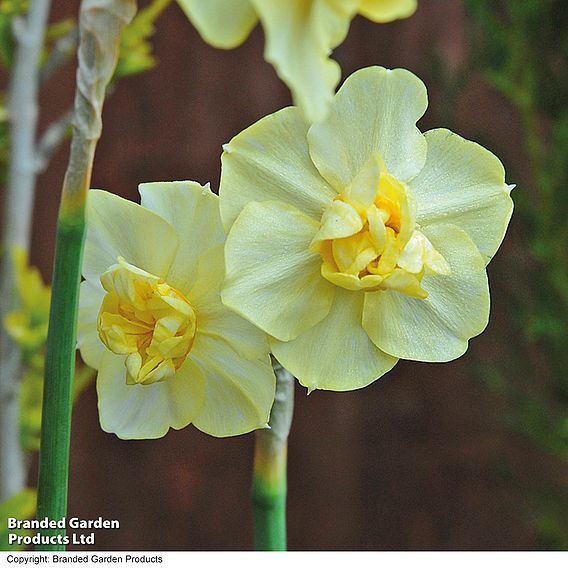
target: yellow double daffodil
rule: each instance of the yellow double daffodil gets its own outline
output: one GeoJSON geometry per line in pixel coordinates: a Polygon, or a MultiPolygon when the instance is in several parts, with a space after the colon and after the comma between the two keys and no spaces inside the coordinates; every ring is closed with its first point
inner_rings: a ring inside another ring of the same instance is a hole
{"type": "Polygon", "coordinates": [[[219,292],[224,276],[223,245],[225,238],[219,216],[217,196],[195,182],[160,182],[140,185],[141,206],[103,191],[90,190],[88,201],[88,229],[85,248],[79,312],[78,343],[84,362],[98,370],[97,385],[100,421],[103,429],[126,439],[155,438],[163,436],[169,428],[180,429],[192,422],[198,429],[215,436],[236,435],[266,426],[275,391],[275,379],[271,366],[265,334],[221,304],[219,292]]]}
{"type": "Polygon", "coordinates": [[[329,58],[331,51],[343,42],[347,34],[351,21],[358,13],[375,22],[385,23],[412,15],[416,8],[417,0],[177,0],[205,41],[216,47],[228,49],[241,45],[260,19],[266,36],[265,59],[274,65],[279,76],[288,86],[292,92],[295,103],[302,108],[308,118],[314,120],[322,118],[341,76],[339,65],[329,58]]]}
{"type": "Polygon", "coordinates": [[[452,360],[466,352],[468,341],[487,326],[490,300],[485,267],[503,240],[513,207],[501,162],[487,150],[442,128],[422,134],[415,125],[428,106],[424,83],[407,70],[371,67],[352,74],[333,99],[326,119],[310,125],[296,108],[286,108],[257,122],[225,145],[220,194],[221,217],[228,236],[225,250],[227,275],[222,301],[268,333],[274,355],[309,389],[349,390],[363,387],[390,370],[400,358],[431,362],[452,360]]]}

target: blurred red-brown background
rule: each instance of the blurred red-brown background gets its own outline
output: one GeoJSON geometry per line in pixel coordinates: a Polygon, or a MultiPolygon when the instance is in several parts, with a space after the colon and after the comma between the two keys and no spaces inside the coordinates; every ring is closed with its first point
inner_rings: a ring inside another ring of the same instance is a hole
{"type": "MultiPolygon", "coordinates": [[[[536,533],[526,493],[541,479],[563,480],[567,471],[506,426],[507,401],[490,393],[471,368],[486,357],[498,358],[512,331],[503,299],[506,271],[519,254],[514,234],[522,229],[514,218],[509,237],[489,269],[493,304],[491,323],[461,360],[441,365],[401,362],[392,372],[365,389],[349,393],[315,392],[309,396],[297,385],[295,418],[289,444],[289,549],[365,549],[531,549],[537,546],[536,533]]],[[[259,118],[291,103],[288,91],[262,57],[264,38],[259,27],[239,49],[221,52],[205,44],[174,2],[158,21],[153,41],[159,64],[153,71],[122,80],[105,106],[103,136],[96,155],[93,185],[137,201],[137,184],[144,181],[194,179],[218,189],[221,145],[259,118]]],[[[190,427],[155,441],[124,442],[99,429],[94,386],[85,393],[74,407],[69,516],[119,519],[120,531],[97,531],[96,550],[170,550],[249,549],[252,542],[251,514],[248,502],[253,436],[215,440],[190,427]]],[[[523,174],[525,159],[519,121],[513,109],[474,75],[457,102],[451,125],[440,121],[446,117],[447,95],[432,71],[434,59],[442,61],[447,74],[458,69],[469,48],[465,38],[466,16],[462,4],[453,0],[423,0],[412,19],[379,26],[359,17],[353,21],[347,41],[334,52],[346,76],[358,68],[374,64],[407,68],[418,74],[429,87],[430,109],[421,122],[422,129],[445,125],[489,147],[515,172],[523,174]]],[[[49,281],[53,256],[55,219],[68,148],[64,145],[39,181],[34,221],[33,260],[49,281]]],[[[41,93],[41,123],[44,127],[73,103],[74,71],[73,63],[60,71],[41,93]]],[[[54,2],[52,19],[76,15],[76,2],[54,2]]]]}

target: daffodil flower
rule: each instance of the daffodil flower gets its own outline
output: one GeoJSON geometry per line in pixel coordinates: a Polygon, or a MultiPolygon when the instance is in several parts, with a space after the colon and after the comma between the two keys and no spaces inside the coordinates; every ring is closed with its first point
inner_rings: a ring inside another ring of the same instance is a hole
{"type": "Polygon", "coordinates": [[[291,90],[295,102],[311,120],[322,119],[342,74],[339,65],[328,57],[332,50],[342,43],[347,35],[351,21],[358,13],[375,22],[385,23],[412,15],[416,9],[417,0],[177,0],[205,41],[216,47],[228,49],[241,45],[260,19],[266,36],[265,59],[274,65],[278,74],[291,90]]]}
{"type": "Polygon", "coordinates": [[[438,363],[456,358],[466,352],[468,341],[487,326],[490,300],[485,267],[501,244],[513,209],[501,162],[486,149],[443,128],[421,133],[415,125],[428,106],[424,83],[407,70],[372,67],[353,73],[335,96],[326,119],[310,126],[296,107],[286,108],[257,122],[227,144],[222,158],[221,215],[228,236],[225,250],[227,277],[222,296],[224,303],[270,334],[273,355],[309,389],[349,390],[363,387],[390,370],[400,358],[438,363]]]}
{"type": "Polygon", "coordinates": [[[90,190],[88,201],[88,230],[84,255],[79,314],[78,343],[84,362],[98,370],[97,385],[100,421],[103,429],[126,439],[155,438],[163,436],[169,428],[180,429],[192,422],[198,429],[215,436],[236,435],[266,426],[274,396],[275,382],[264,334],[249,323],[223,306],[219,296],[219,289],[224,277],[223,244],[225,239],[219,216],[217,196],[195,182],[160,182],[140,185],[141,206],[104,191],[90,190]]]}

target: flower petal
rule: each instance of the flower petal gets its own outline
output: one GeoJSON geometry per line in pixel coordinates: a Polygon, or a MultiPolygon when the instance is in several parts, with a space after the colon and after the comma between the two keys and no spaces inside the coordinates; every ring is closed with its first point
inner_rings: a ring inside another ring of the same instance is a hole
{"type": "Polygon", "coordinates": [[[359,10],[359,13],[365,17],[377,23],[386,23],[401,18],[406,18],[414,14],[417,7],[417,0],[362,0],[359,10]]]}
{"type": "Polygon", "coordinates": [[[364,297],[363,293],[337,290],[334,302],[327,317],[293,341],[283,342],[271,340],[272,349],[275,356],[285,368],[298,378],[299,382],[310,390],[321,389],[340,391],[354,390],[366,386],[390,370],[398,360],[377,348],[371,341],[361,325],[364,297]]]}
{"type": "Polygon", "coordinates": [[[188,295],[198,314],[198,333],[209,337],[227,341],[236,352],[248,359],[258,359],[269,352],[266,334],[246,320],[228,308],[221,302],[220,289],[224,276],[224,253],[223,246],[218,246],[200,260],[195,284],[188,295]]]}
{"type": "Polygon", "coordinates": [[[101,274],[116,262],[120,255],[129,263],[157,276],[165,277],[175,256],[178,240],[175,230],[159,216],[135,203],[104,191],[89,190],[87,204],[88,226],[85,247],[82,272],[85,278],[98,280],[101,274]]]}
{"type": "Polygon", "coordinates": [[[269,334],[286,341],[294,338],[323,319],[329,311],[335,291],[333,286],[320,276],[321,256],[316,252],[310,252],[309,246],[318,229],[317,223],[293,207],[280,202],[252,203],[244,208],[234,224],[226,241],[226,283],[221,295],[224,304],[242,315],[269,334]]]}
{"type": "Polygon", "coordinates": [[[379,154],[391,174],[403,183],[414,177],[423,167],[426,157],[426,141],[415,125],[427,108],[427,95],[425,86],[414,74],[402,69],[387,70],[381,67],[371,67],[354,72],[345,82],[333,100],[326,119],[313,125],[308,132],[309,149],[312,160],[323,177],[340,193],[348,186],[374,155],[379,154]]]}
{"type": "Polygon", "coordinates": [[[163,437],[170,427],[180,429],[188,425],[201,410],[204,401],[203,376],[199,369],[190,368],[186,362],[171,379],[149,385],[127,385],[125,379],[124,356],[116,355],[107,350],[102,358],[97,379],[97,385],[99,416],[102,429],[123,439],[153,439],[163,437]]]}
{"type": "Polygon", "coordinates": [[[379,188],[381,177],[381,172],[386,171],[386,167],[378,154],[374,154],[370,159],[357,174],[351,183],[345,190],[342,195],[346,199],[352,203],[356,204],[364,210],[368,209],[374,202],[379,188]]]}
{"type": "Polygon", "coordinates": [[[332,204],[324,213],[321,220],[321,225],[317,233],[314,238],[314,243],[329,239],[341,238],[351,236],[359,232],[363,227],[363,223],[361,218],[356,209],[344,201],[336,200],[332,204]]]}
{"type": "Polygon", "coordinates": [[[97,327],[98,314],[104,297],[106,293],[100,282],[86,280],[80,284],[80,293],[78,313],[77,342],[77,346],[80,350],[81,356],[84,362],[94,369],[98,369],[103,355],[106,350],[106,348],[99,338],[97,327]]]}
{"type": "Polygon", "coordinates": [[[261,359],[247,360],[237,353],[224,341],[198,333],[195,343],[188,359],[190,368],[199,368],[204,375],[204,403],[202,409],[193,422],[196,427],[206,433],[219,437],[238,435],[267,426],[275,392],[275,378],[268,354],[264,355],[261,359]]]}
{"type": "Polygon", "coordinates": [[[417,222],[422,226],[441,222],[454,224],[467,232],[485,258],[487,264],[495,253],[503,240],[513,209],[513,203],[509,195],[511,187],[506,185],[504,168],[499,159],[489,151],[474,142],[468,141],[446,129],[435,129],[425,134],[428,146],[427,158],[423,170],[409,185],[415,198],[417,222]]]}
{"type": "Polygon", "coordinates": [[[207,254],[209,250],[224,242],[225,236],[220,219],[218,201],[218,197],[210,191],[209,184],[204,187],[193,181],[182,181],[178,182],[164,182],[146,183],[139,186],[142,206],[158,214],[174,228],[179,238],[179,244],[176,256],[172,263],[166,281],[185,294],[195,282],[199,259],[207,254]]]}
{"type": "Polygon", "coordinates": [[[350,22],[357,10],[358,0],[286,0],[252,0],[264,28],[266,39],[265,58],[274,65],[279,76],[291,89],[295,103],[302,108],[307,118],[312,121],[322,119],[340,78],[341,72],[338,64],[329,58],[330,52],[346,38],[350,22]]]}
{"type": "Polygon", "coordinates": [[[412,298],[395,291],[382,291],[366,294],[362,325],[371,339],[379,348],[392,355],[404,359],[432,362],[440,362],[452,360],[462,355],[467,349],[469,339],[481,333],[488,323],[490,300],[484,260],[474,244],[465,232],[455,226],[441,224],[429,226],[424,232],[435,248],[447,261],[452,271],[450,275],[425,274],[421,285],[429,294],[426,299],[412,298]]]}
{"type": "Polygon", "coordinates": [[[222,221],[227,232],[245,205],[251,201],[277,200],[295,206],[306,214],[319,222],[325,208],[329,205],[336,194],[321,177],[310,159],[306,137],[308,125],[296,108],[287,108],[262,119],[245,130],[235,137],[224,147],[220,189],[220,208],[222,221]]]}
{"type": "Polygon", "coordinates": [[[258,21],[255,11],[249,0],[177,0],[180,6],[197,29],[205,42],[217,48],[230,49],[236,47],[245,41],[258,21]]]}

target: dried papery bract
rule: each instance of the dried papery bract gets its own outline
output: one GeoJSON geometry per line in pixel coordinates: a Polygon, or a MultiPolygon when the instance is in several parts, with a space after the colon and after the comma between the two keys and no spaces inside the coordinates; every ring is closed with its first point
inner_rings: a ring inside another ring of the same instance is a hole
{"type": "MultiPolygon", "coordinates": [[[[76,323],[82,252],[85,229],[85,204],[90,182],[95,149],[102,130],[101,114],[106,87],[111,79],[118,58],[121,29],[133,19],[136,9],[136,0],[83,0],[80,12],[80,39],[71,153],[63,185],[58,221],[51,307],[46,360],[38,491],[38,518],[59,519],[66,516],[72,387],[75,359],[76,323]]],[[[53,529],[43,533],[53,541],[37,548],[43,550],[64,550],[65,546],[60,542],[65,529],[53,529]]]]}

